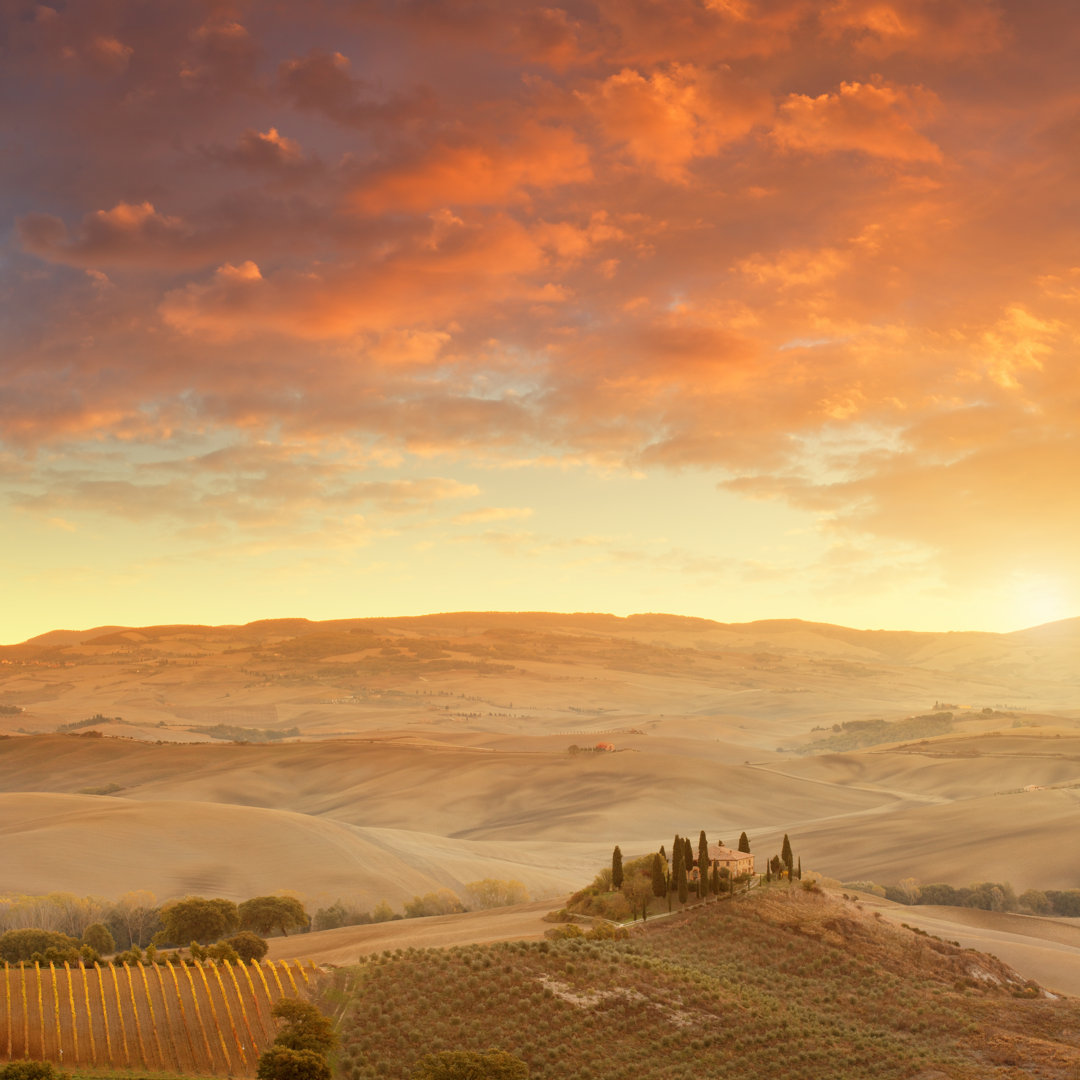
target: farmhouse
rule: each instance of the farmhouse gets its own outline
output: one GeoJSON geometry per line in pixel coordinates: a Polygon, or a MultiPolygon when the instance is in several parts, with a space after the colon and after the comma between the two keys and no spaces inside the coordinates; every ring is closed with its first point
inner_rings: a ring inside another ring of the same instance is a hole
{"type": "Polygon", "coordinates": [[[752,854],[739,851],[718,845],[708,844],[709,870],[716,868],[722,870],[726,868],[733,878],[742,874],[754,872],[754,858],[752,854]]]}

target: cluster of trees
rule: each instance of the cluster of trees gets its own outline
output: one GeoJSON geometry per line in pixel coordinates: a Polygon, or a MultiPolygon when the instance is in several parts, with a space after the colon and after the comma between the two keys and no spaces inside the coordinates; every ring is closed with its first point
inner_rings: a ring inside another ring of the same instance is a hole
{"type": "MultiPolygon", "coordinates": [[[[650,905],[656,899],[667,899],[669,911],[676,895],[681,904],[687,903],[692,895],[700,900],[734,891],[736,885],[749,880],[749,873],[734,878],[726,868],[710,867],[709,845],[705,831],[701,830],[695,847],[688,837],[675,835],[670,862],[664,846],[657,852],[624,864],[621,850],[617,845],[613,851],[611,868],[598,875],[592,887],[593,892],[609,889],[621,892],[633,917],[647,918],[650,905]]],[[[749,854],[751,846],[744,831],[739,839],[739,850],[749,854]]]]}
{"type": "MultiPolygon", "coordinates": [[[[159,954],[155,945],[149,945],[145,952],[137,946],[119,952],[107,927],[99,923],[90,925],[80,940],[59,932],[31,928],[7,931],[0,935],[0,960],[14,965],[35,963],[76,964],[93,965],[101,962],[103,956],[113,954],[113,962],[122,963],[139,961],[152,962],[166,959],[166,953],[159,954]]],[[[263,958],[270,947],[264,939],[249,931],[240,931],[205,948],[193,941],[190,950],[193,958],[226,960],[249,963],[263,958]]]]}
{"type": "Polygon", "coordinates": [[[404,904],[404,914],[397,913],[383,900],[370,911],[346,907],[339,899],[335,904],[317,910],[312,920],[312,930],[336,929],[344,926],[369,924],[410,918],[458,913],[471,910],[484,910],[527,902],[530,896],[521,881],[489,878],[469,883],[464,887],[464,897],[445,888],[419,896],[404,904]]]}
{"type": "Polygon", "coordinates": [[[801,857],[796,862],[788,834],[784,834],[781,852],[766,862],[765,881],[788,879],[789,881],[802,878],[801,857]]]}
{"type": "Polygon", "coordinates": [[[869,886],[865,891],[875,891],[896,902],[911,905],[938,905],[974,908],[991,911],[1016,912],[1026,914],[1072,917],[1080,917],[1080,889],[1060,890],[1046,890],[1030,889],[1017,896],[1009,882],[977,882],[965,887],[954,887],[945,883],[921,884],[916,878],[905,878],[895,885],[882,888],[870,882],[849,883],[848,887],[869,886]]]}
{"type": "Polygon", "coordinates": [[[259,896],[238,904],[222,898],[187,897],[158,906],[152,893],[141,891],[126,894],[116,902],[66,893],[0,898],[0,959],[13,963],[32,961],[62,963],[92,963],[106,955],[118,953],[121,960],[142,958],[142,949],[154,950],[164,947],[211,946],[223,958],[248,960],[261,958],[266,952],[265,936],[309,928],[309,918],[301,902],[290,896],[259,896]]]}

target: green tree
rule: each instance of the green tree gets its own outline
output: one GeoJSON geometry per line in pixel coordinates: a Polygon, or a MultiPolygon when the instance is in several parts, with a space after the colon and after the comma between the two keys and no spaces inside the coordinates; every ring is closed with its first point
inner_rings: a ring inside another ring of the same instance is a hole
{"type": "Polygon", "coordinates": [[[787,868],[789,879],[790,880],[793,874],[794,864],[794,859],[789,837],[785,832],[781,854],[781,860],[787,868]]]}
{"type": "Polygon", "coordinates": [[[680,854],[676,864],[673,876],[675,878],[674,886],[681,904],[685,904],[688,899],[688,879],[685,852],[685,847],[680,843],[679,850],[680,854]]]}
{"type": "Polygon", "coordinates": [[[324,1056],[309,1050],[293,1050],[285,1046],[273,1045],[260,1056],[257,1065],[257,1080],[331,1080],[331,1071],[328,1061],[324,1056]]]}
{"type": "Polygon", "coordinates": [[[698,860],[699,880],[698,889],[700,898],[704,898],[708,890],[709,857],[708,850],[708,843],[705,831],[701,830],[699,835],[698,848],[698,860]]]}
{"type": "Polygon", "coordinates": [[[0,959],[12,963],[31,960],[36,953],[47,957],[51,950],[63,955],[58,958],[62,961],[65,957],[77,963],[80,940],[59,932],[32,928],[8,930],[0,936],[0,959]]]}
{"type": "Polygon", "coordinates": [[[746,832],[744,830],[740,835],[738,843],[738,852],[749,853],[751,852],[749,840],[746,832]]]}
{"type": "Polygon", "coordinates": [[[204,944],[216,941],[238,928],[237,907],[231,901],[220,899],[209,900],[201,897],[192,897],[166,904],[161,910],[162,929],[166,940],[178,945],[193,941],[204,944]]]}
{"type": "Polygon", "coordinates": [[[624,880],[623,871],[622,854],[619,846],[616,845],[612,854],[611,879],[613,891],[621,889],[624,880]]]}
{"type": "Polygon", "coordinates": [[[337,1040],[331,1020],[310,1003],[296,998],[283,997],[276,1002],[271,1014],[282,1023],[274,1042],[278,1045],[297,1051],[307,1050],[324,1055],[334,1048],[337,1040]]]}
{"type": "Polygon", "coordinates": [[[94,923],[87,927],[82,936],[82,941],[100,955],[112,954],[116,950],[116,943],[113,936],[105,925],[101,923],[94,923]]]}
{"type": "Polygon", "coordinates": [[[411,1071],[411,1080],[528,1080],[529,1068],[526,1062],[504,1051],[490,1049],[484,1052],[460,1050],[428,1054],[421,1058],[411,1071]]]}
{"type": "Polygon", "coordinates": [[[268,943],[261,937],[249,931],[243,931],[225,940],[224,944],[230,947],[242,961],[249,964],[256,960],[260,960],[267,954],[269,947],[268,943]]]}
{"type": "Polygon", "coordinates": [[[286,937],[289,929],[303,930],[309,926],[309,919],[306,911],[300,902],[294,898],[283,896],[258,896],[245,901],[238,906],[240,929],[252,931],[260,935],[265,936],[277,929],[286,937]]]}
{"type": "Polygon", "coordinates": [[[52,1064],[46,1062],[21,1061],[12,1062],[0,1067],[0,1080],[65,1080],[66,1074],[58,1073],[52,1064]]]}
{"type": "Polygon", "coordinates": [[[653,855],[652,867],[650,875],[652,892],[655,897],[662,898],[668,894],[668,888],[666,866],[666,861],[662,858],[660,852],[653,855]]]}

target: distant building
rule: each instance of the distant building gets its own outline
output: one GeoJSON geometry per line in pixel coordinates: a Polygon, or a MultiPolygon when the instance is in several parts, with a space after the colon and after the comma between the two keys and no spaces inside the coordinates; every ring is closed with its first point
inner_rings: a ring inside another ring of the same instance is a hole
{"type": "Polygon", "coordinates": [[[708,851],[710,872],[713,867],[721,870],[726,868],[733,878],[745,873],[752,874],[755,868],[754,857],[751,853],[746,853],[719,845],[709,844],[708,851]]]}

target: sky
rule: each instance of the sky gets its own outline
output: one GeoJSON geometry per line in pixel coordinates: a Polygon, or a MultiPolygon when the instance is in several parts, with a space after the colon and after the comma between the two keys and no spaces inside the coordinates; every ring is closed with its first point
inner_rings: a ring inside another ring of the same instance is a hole
{"type": "Polygon", "coordinates": [[[869,628],[1007,631],[1080,614],[1080,363],[1080,90],[1075,78],[1080,16],[1073,0],[606,0],[530,3],[508,0],[0,0],[0,643],[58,628],[393,615],[456,610],[661,611],[731,621],[793,617],[869,628]]]}

